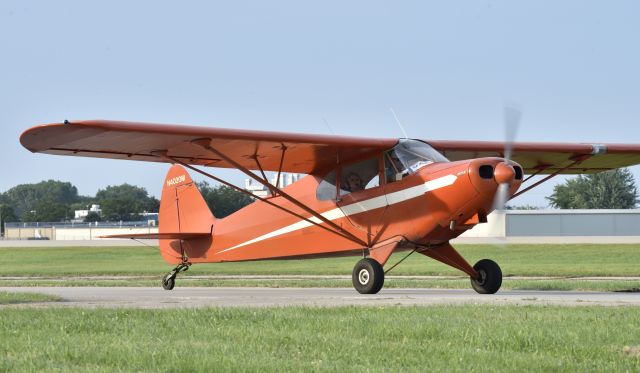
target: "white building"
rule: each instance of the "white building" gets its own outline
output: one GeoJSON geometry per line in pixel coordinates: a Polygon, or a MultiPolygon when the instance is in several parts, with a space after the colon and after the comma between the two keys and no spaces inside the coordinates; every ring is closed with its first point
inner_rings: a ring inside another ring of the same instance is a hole
{"type": "MultiPolygon", "coordinates": [[[[245,179],[245,190],[246,190],[260,197],[265,198],[271,195],[270,191],[264,186],[256,181],[252,179],[245,179]]],[[[291,173],[280,173],[280,182],[278,185],[279,188],[284,188],[301,179],[303,175],[299,174],[291,173]]],[[[275,186],[277,179],[277,174],[274,174],[269,182],[275,186]]]]}
{"type": "Polygon", "coordinates": [[[477,226],[460,236],[464,238],[481,237],[503,238],[528,237],[583,237],[587,238],[596,236],[603,237],[635,237],[640,236],[640,209],[601,209],[583,210],[579,209],[565,210],[537,210],[518,210],[494,211],[488,217],[488,222],[477,226]]]}
{"type": "Polygon", "coordinates": [[[102,210],[100,209],[100,205],[94,204],[93,203],[88,210],[75,210],[74,215],[74,221],[84,221],[84,220],[90,212],[94,212],[98,214],[102,214],[102,210]]]}

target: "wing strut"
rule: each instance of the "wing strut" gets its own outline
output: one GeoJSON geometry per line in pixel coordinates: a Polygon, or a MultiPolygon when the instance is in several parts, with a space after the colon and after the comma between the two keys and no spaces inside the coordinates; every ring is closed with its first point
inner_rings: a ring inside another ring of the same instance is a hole
{"type": "MultiPolygon", "coordinates": [[[[574,162],[573,162],[566,166],[557,170],[540,180],[520,191],[514,194],[510,199],[515,198],[524,193],[545,182],[559,174],[563,171],[572,167],[575,165],[580,163],[593,155],[582,155],[574,158],[574,162]]],[[[546,167],[542,167],[535,173],[526,178],[525,181],[529,179],[539,173],[543,171],[546,167]]]]}
{"type": "Polygon", "coordinates": [[[282,150],[281,157],[278,172],[276,182],[276,188],[279,188],[280,181],[280,177],[283,165],[285,153],[287,149],[287,148],[283,143],[281,148],[282,150]]]}
{"type": "Polygon", "coordinates": [[[538,167],[537,170],[533,173],[527,176],[522,182],[523,183],[527,182],[527,181],[540,173],[544,170],[550,166],[543,165],[543,166],[538,167]]]}
{"type": "MultiPolygon", "coordinates": [[[[281,189],[275,187],[266,180],[259,177],[249,170],[241,165],[237,162],[211,146],[210,143],[211,139],[205,138],[201,139],[196,139],[191,142],[215,154],[245,174],[268,188],[274,195],[278,194],[295,205],[331,227],[342,236],[365,247],[368,247],[367,243],[320,214],[286,193],[281,189]]],[[[309,219],[304,220],[311,221],[309,219]]]]}
{"type": "Polygon", "coordinates": [[[258,158],[258,157],[257,153],[253,155],[253,159],[254,159],[258,168],[261,173],[263,180],[267,181],[267,179],[266,175],[258,158]]]}
{"type": "MultiPolygon", "coordinates": [[[[261,201],[301,219],[321,228],[326,230],[331,233],[338,235],[344,238],[355,242],[362,245],[365,242],[358,240],[354,240],[353,235],[348,235],[343,233],[342,230],[337,231],[301,215],[288,209],[278,205],[272,202],[267,199],[254,194],[237,186],[206,172],[192,166],[174,157],[166,155],[166,152],[154,152],[155,154],[175,163],[177,163],[191,170],[216,181],[238,191],[248,195],[256,199],[261,201]]],[[[365,243],[363,246],[367,246],[365,243]]]]}

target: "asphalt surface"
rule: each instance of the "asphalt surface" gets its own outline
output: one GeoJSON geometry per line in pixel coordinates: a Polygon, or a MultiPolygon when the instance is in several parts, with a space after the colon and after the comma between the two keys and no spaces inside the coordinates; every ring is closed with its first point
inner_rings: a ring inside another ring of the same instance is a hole
{"type": "Polygon", "coordinates": [[[201,288],[177,287],[171,291],[166,291],[160,288],[136,287],[0,287],[0,291],[45,293],[60,296],[64,301],[49,303],[34,303],[3,306],[4,307],[83,307],[87,308],[106,307],[161,308],[205,307],[210,306],[218,307],[319,306],[333,307],[338,306],[365,305],[371,306],[394,305],[479,304],[511,304],[515,305],[534,304],[575,306],[588,305],[619,306],[640,306],[640,293],[590,292],[564,291],[501,291],[493,295],[480,295],[471,290],[425,289],[384,289],[377,295],[362,295],[349,288],[201,288]]]}

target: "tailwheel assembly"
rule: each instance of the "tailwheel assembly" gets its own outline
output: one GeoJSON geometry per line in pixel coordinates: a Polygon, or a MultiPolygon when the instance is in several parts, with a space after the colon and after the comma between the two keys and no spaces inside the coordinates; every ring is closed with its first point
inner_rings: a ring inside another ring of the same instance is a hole
{"type": "Polygon", "coordinates": [[[175,285],[175,281],[178,273],[187,271],[192,264],[188,262],[183,262],[177,266],[162,278],[162,288],[165,290],[172,290],[175,285]]]}
{"type": "Polygon", "coordinates": [[[480,294],[494,294],[500,289],[502,282],[502,273],[498,264],[491,260],[487,259],[482,259],[476,263],[473,267],[478,274],[477,278],[471,277],[471,285],[476,292],[480,294]]]}
{"type": "Polygon", "coordinates": [[[352,277],[353,286],[360,294],[375,294],[380,291],[384,283],[384,271],[382,265],[372,258],[365,258],[358,261],[353,270],[352,277]]]}

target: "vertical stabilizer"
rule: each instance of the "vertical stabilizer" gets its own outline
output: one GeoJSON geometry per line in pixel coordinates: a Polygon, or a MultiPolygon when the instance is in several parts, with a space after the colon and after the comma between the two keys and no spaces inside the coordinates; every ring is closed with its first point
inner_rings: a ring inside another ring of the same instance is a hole
{"type": "Polygon", "coordinates": [[[185,237],[189,234],[209,234],[206,238],[186,239],[162,239],[159,244],[163,258],[171,264],[181,262],[183,253],[189,258],[203,257],[210,245],[216,220],[197,187],[183,166],[175,165],[170,168],[165,179],[161,199],[159,215],[159,234],[181,234],[185,237]]]}

